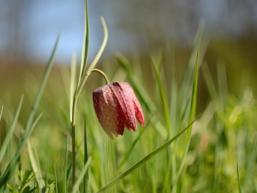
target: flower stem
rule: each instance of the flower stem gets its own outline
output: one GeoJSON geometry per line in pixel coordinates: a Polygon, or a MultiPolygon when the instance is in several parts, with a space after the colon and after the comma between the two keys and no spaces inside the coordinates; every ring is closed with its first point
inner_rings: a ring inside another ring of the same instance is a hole
{"type": "Polygon", "coordinates": [[[72,187],[75,183],[76,169],[76,155],[75,140],[75,125],[72,124],[71,126],[71,130],[72,144],[72,187]]]}
{"type": "MultiPolygon", "coordinates": [[[[87,126],[86,117],[85,115],[84,126],[84,164],[86,164],[88,160],[88,156],[87,143],[87,126]]],[[[83,193],[86,193],[88,190],[88,172],[87,172],[84,177],[83,182],[84,180],[83,187],[83,193]]]]}
{"type": "Polygon", "coordinates": [[[102,77],[103,75],[104,80],[105,78],[106,84],[107,84],[111,83],[110,82],[107,76],[102,70],[95,68],[91,71],[94,72],[96,72],[100,74],[102,77]]]}
{"type": "MultiPolygon", "coordinates": [[[[76,178],[76,122],[75,124],[76,116],[77,106],[79,95],[79,86],[74,93],[72,102],[71,117],[71,129],[72,147],[72,187],[74,186],[76,178]]],[[[87,147],[86,130],[86,124],[85,122],[84,135],[84,149],[85,147],[84,154],[84,160],[86,164],[88,157],[87,147]]],[[[88,73],[88,77],[91,73],[92,72],[96,72],[103,76],[107,84],[111,83],[110,82],[106,74],[102,71],[100,69],[94,68],[88,73]]],[[[87,80],[87,79],[88,78],[84,79],[87,80]]]]}
{"type": "Polygon", "coordinates": [[[72,187],[75,183],[76,175],[76,130],[75,132],[76,128],[75,123],[76,118],[75,114],[76,115],[77,98],[76,92],[75,91],[73,98],[72,109],[71,126],[71,130],[72,146],[72,187]]]}

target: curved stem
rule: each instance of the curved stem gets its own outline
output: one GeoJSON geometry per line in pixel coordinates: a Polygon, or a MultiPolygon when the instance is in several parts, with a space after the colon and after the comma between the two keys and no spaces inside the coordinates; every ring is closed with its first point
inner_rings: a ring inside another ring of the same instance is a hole
{"type": "MultiPolygon", "coordinates": [[[[76,113],[77,106],[79,93],[78,94],[78,90],[76,90],[74,94],[72,102],[71,123],[71,128],[72,146],[72,184],[74,185],[76,177],[76,131],[75,127],[76,113]]],[[[110,82],[107,76],[102,70],[95,68],[90,71],[92,72],[96,72],[103,76],[106,82],[106,84],[109,84],[110,82]]],[[[89,76],[91,74],[90,72],[89,76]]],[[[86,157],[88,156],[86,155],[85,155],[86,157]]],[[[86,137],[85,140],[86,142],[86,137]]]]}
{"type": "Polygon", "coordinates": [[[103,75],[104,80],[105,78],[106,84],[107,84],[111,83],[110,82],[107,76],[102,70],[96,68],[92,70],[92,72],[96,72],[100,74],[102,77],[103,75]]]}
{"type": "Polygon", "coordinates": [[[84,76],[81,81],[80,85],[78,87],[77,91],[77,95],[81,95],[80,94],[82,90],[84,85],[92,71],[95,67],[101,56],[106,46],[108,38],[108,32],[107,25],[103,17],[99,18],[101,19],[102,27],[103,27],[104,37],[101,45],[100,48],[91,64],[88,68],[84,76]]]}

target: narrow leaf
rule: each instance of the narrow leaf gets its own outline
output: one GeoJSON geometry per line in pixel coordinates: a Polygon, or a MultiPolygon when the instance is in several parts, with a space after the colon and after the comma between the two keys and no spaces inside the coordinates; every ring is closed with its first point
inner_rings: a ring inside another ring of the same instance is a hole
{"type": "MultiPolygon", "coordinates": [[[[27,148],[29,156],[30,161],[32,168],[33,171],[38,184],[38,186],[40,190],[40,192],[41,190],[42,192],[45,187],[45,183],[42,176],[40,168],[37,163],[33,151],[30,141],[29,139],[27,142],[27,148]]],[[[35,128],[38,122],[41,117],[41,113],[37,118],[33,124],[33,126],[31,127],[35,128]]]]}
{"type": "Polygon", "coordinates": [[[166,148],[173,142],[178,138],[186,131],[191,128],[191,127],[193,123],[192,121],[187,127],[182,130],[176,135],[165,143],[147,155],[139,161],[129,168],[116,177],[110,182],[101,188],[97,193],[103,192],[104,191],[109,188],[120,180],[127,176],[129,174],[136,169],[144,164],[150,159],[166,148]]]}
{"type": "Polygon", "coordinates": [[[123,68],[127,75],[127,77],[132,86],[136,93],[136,94],[139,98],[139,99],[148,112],[152,113],[154,111],[154,107],[153,103],[150,98],[145,91],[143,87],[140,86],[140,84],[138,84],[132,71],[131,70],[129,61],[122,55],[121,54],[117,54],[116,56],[118,64],[123,68]]]}
{"type": "Polygon", "coordinates": [[[75,193],[79,191],[79,187],[81,183],[83,180],[84,176],[86,173],[88,169],[89,165],[91,161],[91,158],[89,158],[87,162],[83,168],[81,172],[77,181],[76,181],[74,186],[72,190],[72,193],[75,193]]]}
{"type": "Polygon", "coordinates": [[[86,0],[85,1],[84,6],[85,4],[84,13],[84,23],[85,21],[84,27],[83,42],[81,54],[81,59],[80,72],[79,79],[78,83],[80,83],[80,81],[84,74],[86,69],[88,55],[89,43],[89,22],[88,5],[88,1],[86,0]]]}
{"type": "Polygon", "coordinates": [[[237,178],[238,188],[238,192],[241,193],[241,189],[240,180],[239,172],[238,163],[237,164],[237,178]]]}
{"type": "Polygon", "coordinates": [[[0,111],[0,120],[1,120],[3,113],[3,104],[0,111]]]}
{"type": "Polygon", "coordinates": [[[4,157],[4,156],[11,141],[13,134],[15,130],[18,119],[18,117],[19,117],[23,102],[24,97],[22,96],[21,98],[15,114],[13,121],[5,138],[1,148],[0,151],[0,163],[4,157]]]}
{"type": "Polygon", "coordinates": [[[158,87],[159,93],[161,99],[162,105],[163,113],[165,120],[165,124],[167,128],[168,136],[169,137],[171,130],[171,119],[169,107],[170,107],[169,102],[165,88],[165,85],[162,83],[160,71],[157,69],[157,65],[160,64],[155,60],[153,60],[153,66],[154,72],[158,87]]]}

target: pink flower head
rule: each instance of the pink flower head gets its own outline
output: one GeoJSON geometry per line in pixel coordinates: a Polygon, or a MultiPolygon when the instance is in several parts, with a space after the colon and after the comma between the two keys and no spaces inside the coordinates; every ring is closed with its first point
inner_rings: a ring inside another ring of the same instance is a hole
{"type": "Polygon", "coordinates": [[[99,121],[101,125],[109,136],[115,135],[115,136],[119,135],[123,135],[124,129],[125,127],[129,130],[135,130],[137,126],[137,120],[143,127],[144,121],[144,117],[143,112],[141,106],[136,97],[133,90],[129,84],[125,82],[116,82],[109,84],[99,88],[93,91],[93,101],[95,110],[99,121]]]}

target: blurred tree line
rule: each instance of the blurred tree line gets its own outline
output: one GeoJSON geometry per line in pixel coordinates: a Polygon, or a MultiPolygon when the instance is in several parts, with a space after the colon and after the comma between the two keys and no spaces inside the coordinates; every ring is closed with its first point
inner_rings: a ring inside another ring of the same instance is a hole
{"type": "MultiPolygon", "coordinates": [[[[184,44],[191,43],[200,22],[204,21],[206,30],[211,37],[239,38],[246,37],[256,40],[257,18],[257,0],[162,0],[158,1],[154,0],[132,0],[128,1],[124,0],[119,0],[93,1],[89,0],[90,8],[90,13],[93,23],[96,17],[102,15],[107,18],[111,32],[110,39],[110,45],[119,47],[119,45],[123,45],[122,50],[130,50],[131,45],[135,47],[137,52],[155,45],[167,40],[175,41],[184,44]],[[123,40],[125,45],[121,44],[123,40]]],[[[4,56],[11,55],[10,58],[16,57],[18,58],[26,56],[27,53],[31,51],[30,47],[34,40],[38,36],[49,36],[53,28],[49,25],[57,25],[64,31],[69,30],[74,26],[83,25],[83,0],[73,1],[69,1],[47,0],[43,1],[25,0],[0,0],[0,51],[4,56]],[[80,18],[78,23],[72,15],[76,15],[80,18]],[[39,33],[44,30],[44,34],[39,33]],[[55,23],[51,22],[53,19],[55,23]]],[[[39,45],[44,43],[38,42],[39,45]]]]}
{"type": "MultiPolygon", "coordinates": [[[[149,64],[149,54],[159,49],[163,49],[173,47],[176,53],[166,53],[170,56],[176,56],[176,65],[186,64],[190,54],[194,36],[200,23],[205,23],[205,31],[209,40],[209,46],[206,53],[205,60],[214,72],[216,68],[211,66],[226,64],[228,71],[228,80],[233,83],[236,91],[238,85],[244,86],[241,81],[240,77],[244,75],[252,85],[256,85],[257,79],[255,73],[257,69],[256,65],[257,29],[257,0],[251,0],[142,0],[107,0],[103,1],[97,0],[89,0],[90,21],[93,27],[91,29],[91,35],[99,34],[95,39],[91,40],[91,44],[96,44],[96,41],[101,41],[102,33],[99,21],[99,16],[103,15],[106,19],[108,23],[110,34],[108,48],[105,54],[111,54],[116,51],[120,51],[128,56],[138,55],[144,65],[149,64]]],[[[2,69],[7,64],[34,64],[38,61],[35,55],[36,48],[39,53],[47,57],[50,52],[53,43],[57,33],[61,31],[66,37],[70,38],[68,43],[64,44],[65,37],[62,37],[59,57],[64,57],[67,49],[78,45],[79,51],[82,41],[76,37],[81,37],[83,29],[83,0],[72,1],[66,0],[0,0],[0,78],[6,82],[4,75],[8,74],[8,69],[2,69]],[[75,45],[73,45],[75,41],[79,42],[75,45]]],[[[69,51],[69,57],[72,51],[69,51]]]]}

